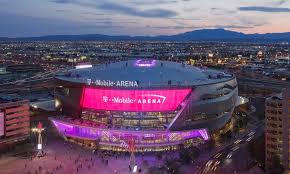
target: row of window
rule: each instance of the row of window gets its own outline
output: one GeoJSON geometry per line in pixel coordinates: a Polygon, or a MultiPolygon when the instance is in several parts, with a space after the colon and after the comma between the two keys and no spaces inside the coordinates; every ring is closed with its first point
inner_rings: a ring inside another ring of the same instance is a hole
{"type": "Polygon", "coordinates": [[[282,111],[278,110],[266,110],[266,112],[270,114],[277,115],[277,114],[280,115],[282,114],[282,111]]]}
{"type": "Polygon", "coordinates": [[[270,102],[266,102],[266,106],[269,106],[275,108],[282,108],[282,103],[276,103],[270,102]]]}
{"type": "Polygon", "coordinates": [[[267,140],[271,140],[273,142],[279,142],[277,143],[281,142],[280,143],[283,141],[279,138],[275,138],[271,137],[270,139],[270,137],[266,137],[267,140]]]}
{"type": "Polygon", "coordinates": [[[267,126],[274,128],[279,128],[277,127],[282,128],[282,125],[278,125],[273,123],[267,123],[267,126]]]}
{"type": "Polygon", "coordinates": [[[231,91],[226,91],[226,92],[218,94],[205,94],[200,97],[202,101],[203,99],[203,101],[206,100],[210,100],[218,98],[229,94],[231,91]]]}
{"type": "Polygon", "coordinates": [[[274,135],[279,135],[280,134],[281,136],[282,132],[283,131],[270,130],[266,130],[267,133],[274,135]]]}
{"type": "Polygon", "coordinates": [[[282,118],[272,117],[273,116],[269,116],[268,115],[267,120],[274,121],[282,121],[282,118]]]}

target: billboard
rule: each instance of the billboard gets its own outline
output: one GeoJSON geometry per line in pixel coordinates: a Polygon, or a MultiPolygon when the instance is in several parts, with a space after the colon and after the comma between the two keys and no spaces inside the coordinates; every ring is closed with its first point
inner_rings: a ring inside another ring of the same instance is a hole
{"type": "Polygon", "coordinates": [[[4,117],[4,113],[2,112],[0,112],[0,136],[3,136],[4,134],[4,121],[5,121],[4,117]]]}
{"type": "Polygon", "coordinates": [[[176,89],[154,90],[128,90],[106,89],[99,89],[95,88],[85,87],[83,91],[81,102],[80,104],[82,108],[94,109],[99,110],[124,111],[150,112],[151,111],[175,111],[180,104],[192,90],[191,88],[181,89],[176,89]]]}

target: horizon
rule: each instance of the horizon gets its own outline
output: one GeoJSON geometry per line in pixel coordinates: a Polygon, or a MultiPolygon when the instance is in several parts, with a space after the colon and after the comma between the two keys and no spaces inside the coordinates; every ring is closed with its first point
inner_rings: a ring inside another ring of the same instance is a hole
{"type": "Polygon", "coordinates": [[[198,31],[207,30],[222,30],[226,31],[239,33],[247,35],[256,34],[262,34],[260,35],[267,34],[275,34],[286,33],[290,33],[290,32],[286,32],[268,33],[247,33],[231,30],[230,30],[223,28],[215,28],[213,29],[209,28],[205,28],[203,29],[199,29],[188,31],[186,31],[182,33],[178,33],[170,35],[112,35],[114,34],[110,35],[97,33],[93,33],[75,34],[65,34],[47,35],[34,36],[22,37],[4,37],[0,36],[0,38],[16,39],[27,38],[36,38],[41,37],[58,36],[78,36],[95,35],[99,35],[116,37],[120,36],[133,37],[150,37],[167,36],[172,36],[187,33],[198,31]]]}
{"type": "Polygon", "coordinates": [[[213,29],[209,28],[206,28],[202,29],[198,29],[189,31],[181,32],[183,33],[178,33],[170,35],[112,35],[114,34],[110,35],[97,33],[93,33],[75,34],[65,34],[47,35],[34,36],[26,37],[5,37],[0,36],[0,38],[16,39],[27,38],[36,38],[40,37],[57,36],[77,36],[94,35],[100,35],[116,37],[118,36],[135,37],[151,37],[166,36],[170,36],[187,33],[198,31],[209,30],[222,30],[226,31],[239,33],[247,35],[252,35],[259,34],[263,35],[264,34],[275,34],[286,33],[290,33],[290,32],[284,32],[266,33],[247,33],[231,30],[230,30],[223,28],[217,28],[213,29]]]}
{"type": "Polygon", "coordinates": [[[73,35],[96,34],[115,36],[116,35],[141,36],[174,35],[195,30],[208,29],[215,29],[222,28],[227,30],[249,34],[279,33],[290,32],[290,25],[288,21],[290,17],[290,0],[259,0],[252,2],[242,0],[234,2],[231,0],[223,0],[218,2],[195,0],[148,0],[145,2],[137,0],[122,0],[122,2],[115,0],[111,0],[107,1],[103,0],[96,1],[92,0],[50,0],[38,1],[28,0],[24,1],[18,0],[11,1],[7,0],[0,1],[0,18],[1,24],[0,33],[0,37],[7,37],[11,38],[24,37],[35,37],[53,35],[73,35]]]}

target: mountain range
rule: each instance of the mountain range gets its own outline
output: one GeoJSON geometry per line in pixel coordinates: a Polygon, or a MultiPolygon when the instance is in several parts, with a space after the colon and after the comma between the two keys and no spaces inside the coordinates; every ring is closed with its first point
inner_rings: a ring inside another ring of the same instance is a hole
{"type": "Polygon", "coordinates": [[[80,40],[89,41],[130,41],[128,40],[137,41],[196,41],[218,41],[241,42],[248,42],[246,41],[253,42],[290,42],[290,32],[280,33],[255,34],[248,34],[222,29],[202,29],[173,35],[148,36],[131,36],[123,35],[115,36],[96,34],[74,35],[52,35],[36,37],[20,37],[16,38],[0,37],[0,41],[82,41],[80,40]]]}

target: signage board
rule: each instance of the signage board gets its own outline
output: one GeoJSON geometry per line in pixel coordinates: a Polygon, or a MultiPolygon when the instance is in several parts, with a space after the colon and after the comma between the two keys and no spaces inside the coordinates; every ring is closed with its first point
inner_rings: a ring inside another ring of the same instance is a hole
{"type": "Polygon", "coordinates": [[[176,110],[181,103],[192,90],[191,88],[181,89],[175,89],[153,90],[127,90],[105,89],[101,89],[95,88],[85,87],[83,91],[81,102],[80,104],[82,108],[94,109],[99,110],[124,111],[150,112],[151,111],[172,111],[176,110]]]}

